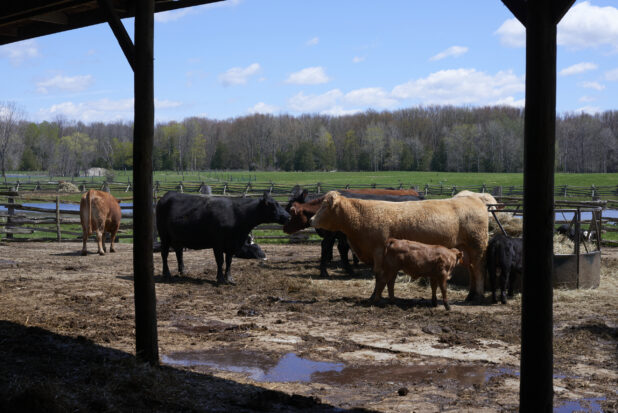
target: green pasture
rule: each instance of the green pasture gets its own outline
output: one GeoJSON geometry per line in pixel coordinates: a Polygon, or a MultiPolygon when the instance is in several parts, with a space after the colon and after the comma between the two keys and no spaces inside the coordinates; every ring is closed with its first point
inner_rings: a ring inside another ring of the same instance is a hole
{"type": "MultiPolygon", "coordinates": [[[[421,187],[425,185],[464,186],[470,185],[505,186],[523,186],[523,173],[471,173],[437,172],[384,171],[376,172],[316,172],[242,171],[193,171],[189,172],[163,171],[155,171],[153,175],[153,182],[214,182],[219,183],[228,182],[241,182],[274,183],[280,185],[310,185],[318,183],[333,185],[367,185],[374,184],[382,186],[397,186],[402,183],[404,187],[414,186],[421,187]]],[[[618,185],[618,173],[606,174],[597,173],[583,174],[555,173],[555,186],[569,185],[589,187],[593,185],[598,186],[613,186],[618,185]]],[[[21,175],[17,177],[6,177],[5,181],[15,183],[18,179],[22,182],[33,181],[54,180],[103,182],[107,177],[68,177],[50,176],[43,173],[29,172],[9,172],[8,175],[21,175]]],[[[113,182],[133,182],[132,171],[113,171],[113,182]]]]}

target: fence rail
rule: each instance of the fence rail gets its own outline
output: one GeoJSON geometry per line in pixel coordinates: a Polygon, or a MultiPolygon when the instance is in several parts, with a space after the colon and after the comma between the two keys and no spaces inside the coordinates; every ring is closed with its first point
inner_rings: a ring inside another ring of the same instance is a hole
{"type": "MultiPolygon", "coordinates": [[[[78,203],[67,198],[75,199],[75,195],[55,195],[55,200],[51,201],[35,195],[37,192],[24,192],[10,191],[0,193],[0,206],[7,210],[0,212],[0,234],[4,234],[2,238],[9,241],[72,241],[81,240],[82,236],[78,210],[61,209],[61,205],[78,203]],[[42,201],[55,204],[54,209],[44,208],[23,204],[42,201]],[[53,237],[34,236],[25,239],[22,235],[31,235],[37,232],[56,235],[53,237]]],[[[281,225],[266,224],[257,227],[254,231],[254,237],[258,240],[280,241],[292,243],[307,242],[318,242],[319,238],[312,227],[291,235],[283,233],[281,225]]],[[[266,186],[234,184],[220,189],[220,193],[213,195],[258,196],[266,189],[281,203],[287,202],[287,197],[292,188],[271,184],[266,186]]],[[[132,239],[132,206],[120,204],[123,211],[120,231],[117,237],[121,239],[132,239]]],[[[168,190],[180,190],[184,192],[199,192],[202,183],[191,183],[187,185],[181,183],[174,187],[159,185],[157,194],[162,194],[168,190]]],[[[596,201],[572,201],[556,200],[556,209],[573,207],[582,208],[598,205],[596,201]]],[[[601,225],[604,232],[618,232],[618,218],[603,217],[601,225]]],[[[511,195],[497,196],[509,206],[514,199],[513,206],[519,213],[523,212],[521,205],[521,198],[511,195]]],[[[316,193],[323,193],[329,190],[343,188],[318,184],[311,186],[304,186],[316,193]]],[[[481,192],[487,188],[483,186],[468,186],[466,187],[450,187],[459,190],[466,189],[481,192]]],[[[618,208],[618,200],[602,201],[610,209],[618,208]]],[[[438,193],[427,190],[428,197],[450,195],[443,191],[438,193]]],[[[556,224],[570,223],[570,220],[556,218],[556,224]]],[[[353,188],[361,188],[380,187],[376,185],[358,185],[353,188]]],[[[123,202],[132,202],[132,197],[122,197],[123,202]]],[[[603,242],[607,244],[616,243],[611,241],[603,242]]],[[[591,221],[582,221],[583,225],[591,221]]]]}
{"type": "MultiPolygon", "coordinates": [[[[395,185],[357,184],[338,185],[318,182],[314,184],[303,185],[312,193],[325,193],[331,190],[350,188],[356,189],[369,188],[376,188],[415,189],[428,197],[450,197],[463,190],[492,193],[496,198],[507,197],[523,197],[524,185],[514,186],[489,186],[485,184],[473,185],[453,185],[407,184],[399,183],[395,185]]],[[[279,184],[272,182],[257,182],[248,176],[247,181],[232,180],[228,181],[215,180],[193,181],[154,181],[153,186],[153,192],[158,193],[170,191],[199,192],[203,186],[210,185],[214,194],[225,195],[240,195],[267,191],[272,194],[279,195],[289,194],[292,189],[290,185],[279,184]]],[[[107,190],[115,193],[126,192],[132,192],[134,184],[130,181],[124,182],[102,182],[84,178],[67,181],[55,180],[43,181],[31,181],[33,180],[0,183],[0,191],[33,192],[56,192],[63,183],[69,182],[77,187],[81,192],[91,189],[107,190]]],[[[554,195],[557,199],[562,198],[588,198],[592,200],[618,198],[618,185],[600,186],[579,186],[562,185],[554,187],[554,195]]]]}

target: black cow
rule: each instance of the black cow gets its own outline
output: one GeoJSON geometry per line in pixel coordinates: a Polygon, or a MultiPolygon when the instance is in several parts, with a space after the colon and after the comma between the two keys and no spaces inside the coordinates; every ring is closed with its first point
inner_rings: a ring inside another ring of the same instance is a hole
{"type": "MultiPolygon", "coordinates": [[[[309,195],[307,190],[303,190],[299,187],[295,186],[290,196],[289,201],[286,207],[286,211],[290,211],[294,204],[303,204],[301,214],[293,214],[291,221],[284,228],[285,233],[292,233],[311,226],[309,222],[311,218],[320,207],[323,195],[309,195]]],[[[341,232],[334,232],[316,228],[316,233],[322,237],[321,247],[320,268],[320,277],[328,277],[327,267],[328,262],[332,260],[332,249],[336,239],[339,253],[341,258],[342,266],[349,275],[353,275],[354,273],[348,259],[348,252],[350,249],[346,236],[341,232]]],[[[351,191],[343,190],[339,192],[346,197],[369,200],[380,200],[394,202],[412,201],[421,200],[421,197],[410,195],[393,195],[362,193],[355,193],[351,191]]],[[[358,258],[353,254],[354,263],[358,264],[358,258]]]]}
{"type": "Polygon", "coordinates": [[[487,269],[489,276],[492,295],[492,303],[497,303],[496,292],[497,269],[500,268],[501,272],[501,280],[500,285],[501,293],[500,300],[502,304],[506,304],[506,298],[505,291],[508,283],[508,296],[512,297],[514,293],[513,289],[516,277],[516,273],[522,274],[523,268],[523,238],[514,238],[501,234],[497,234],[489,241],[487,251],[487,269]]]}
{"type": "Polygon", "coordinates": [[[254,242],[253,235],[249,234],[246,241],[238,251],[236,251],[234,255],[238,258],[247,259],[267,259],[265,254],[258,244],[254,242]]]}
{"type": "Polygon", "coordinates": [[[250,231],[255,227],[263,223],[276,223],[285,224],[291,217],[266,191],[261,199],[196,196],[170,191],[159,200],[156,207],[156,222],[161,244],[161,253],[163,264],[163,277],[171,277],[167,261],[170,246],[175,251],[180,275],[184,272],[183,255],[183,248],[196,249],[212,248],[217,262],[217,284],[234,284],[230,272],[230,268],[233,255],[246,241],[250,231]],[[223,270],[224,252],[226,266],[224,275],[223,270]]]}
{"type": "MultiPolygon", "coordinates": [[[[573,227],[566,224],[561,224],[556,230],[557,233],[567,236],[571,241],[575,242],[576,238],[576,231],[573,227]]],[[[584,241],[588,241],[597,239],[597,232],[593,230],[591,231],[580,229],[579,234],[579,240],[580,242],[584,241]]]]}

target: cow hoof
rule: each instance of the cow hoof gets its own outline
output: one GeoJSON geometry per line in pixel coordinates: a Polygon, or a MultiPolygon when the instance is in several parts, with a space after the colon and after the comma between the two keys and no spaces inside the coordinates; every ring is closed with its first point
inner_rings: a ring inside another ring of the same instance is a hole
{"type": "Polygon", "coordinates": [[[451,309],[449,304],[448,303],[444,303],[444,306],[447,311],[451,311],[449,310],[451,309]]]}
{"type": "Polygon", "coordinates": [[[88,254],[87,251],[82,251],[81,254],[82,256],[86,256],[88,254]]]}
{"type": "Polygon", "coordinates": [[[100,256],[104,256],[105,254],[105,252],[100,252],[98,253],[100,256]]]}
{"type": "Polygon", "coordinates": [[[472,291],[471,290],[465,300],[467,302],[475,302],[480,303],[482,299],[482,295],[476,292],[472,291]]]}

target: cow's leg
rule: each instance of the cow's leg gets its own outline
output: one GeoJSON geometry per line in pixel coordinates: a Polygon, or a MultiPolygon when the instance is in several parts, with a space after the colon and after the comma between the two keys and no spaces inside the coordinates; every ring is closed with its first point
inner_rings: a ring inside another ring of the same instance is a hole
{"type": "Polygon", "coordinates": [[[340,256],[342,264],[343,269],[349,274],[347,275],[353,276],[354,272],[350,264],[348,257],[348,252],[350,249],[349,245],[345,236],[338,238],[337,246],[340,256]]]}
{"type": "Polygon", "coordinates": [[[437,297],[436,293],[438,285],[438,281],[435,276],[431,276],[430,278],[430,282],[432,291],[432,298],[431,303],[433,307],[437,307],[437,297]]]}
{"type": "Polygon", "coordinates": [[[328,262],[332,259],[332,250],[334,243],[334,236],[330,235],[326,235],[322,240],[321,245],[320,270],[320,277],[328,277],[329,275],[327,269],[328,262]]]}
{"type": "Polygon", "coordinates": [[[81,253],[82,256],[86,256],[87,254],[87,240],[90,234],[87,228],[83,228],[83,245],[81,253]]]}
{"type": "Polygon", "coordinates": [[[395,298],[394,293],[394,287],[396,279],[396,273],[389,278],[388,279],[387,284],[389,300],[394,301],[395,298]]]}
{"type": "Polygon", "coordinates": [[[490,262],[488,257],[488,271],[491,290],[491,301],[493,304],[497,303],[496,290],[496,289],[497,273],[496,275],[497,270],[496,266],[494,262],[490,262]]]}
{"type": "Polygon", "coordinates": [[[179,275],[181,275],[185,274],[185,270],[183,258],[183,248],[181,247],[174,248],[174,249],[177,260],[178,265],[178,269],[179,275]]]}
{"type": "Polygon", "coordinates": [[[518,272],[517,270],[511,269],[509,276],[508,283],[508,297],[512,298],[514,295],[514,288],[516,276],[515,276],[518,272]]]}
{"type": "Polygon", "coordinates": [[[442,294],[443,302],[444,306],[447,311],[450,310],[450,306],[448,302],[447,295],[447,283],[448,275],[444,273],[441,281],[439,285],[442,294]]]}
{"type": "Polygon", "coordinates": [[[233,253],[227,252],[225,255],[226,268],[225,269],[225,283],[228,284],[232,285],[236,285],[236,284],[231,275],[231,264],[233,256],[233,253]]]}
{"type": "Polygon", "coordinates": [[[470,290],[468,296],[466,297],[466,301],[473,301],[477,303],[481,302],[483,298],[484,286],[483,278],[482,263],[484,256],[484,252],[482,249],[476,251],[472,254],[470,254],[469,263],[470,263],[468,267],[470,275],[470,290]]]}
{"type": "Polygon", "coordinates": [[[161,240],[161,255],[163,267],[163,277],[167,278],[171,277],[171,274],[169,270],[168,263],[169,246],[167,242],[162,239],[161,240]]]}
{"type": "Polygon", "coordinates": [[[508,281],[510,273],[510,269],[507,265],[503,265],[500,282],[500,300],[502,304],[506,304],[507,303],[506,294],[506,288],[508,281]]]}
{"type": "Polygon", "coordinates": [[[213,249],[217,266],[217,276],[216,280],[218,285],[227,283],[223,272],[223,263],[224,261],[223,250],[219,249],[213,249]]]}
{"type": "Polygon", "coordinates": [[[98,250],[98,254],[101,255],[105,255],[106,250],[105,252],[103,241],[103,236],[104,234],[102,230],[98,229],[96,231],[96,235],[98,250]]]}
{"type": "Polygon", "coordinates": [[[111,236],[110,243],[110,252],[116,252],[114,245],[115,239],[119,228],[115,228],[110,231],[110,238],[111,236]]]}
{"type": "Polygon", "coordinates": [[[378,276],[376,276],[375,281],[375,285],[374,290],[370,298],[369,299],[370,302],[375,303],[379,302],[379,301],[382,297],[382,293],[387,283],[384,281],[382,277],[378,276]]]}

